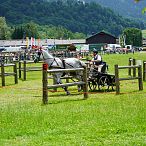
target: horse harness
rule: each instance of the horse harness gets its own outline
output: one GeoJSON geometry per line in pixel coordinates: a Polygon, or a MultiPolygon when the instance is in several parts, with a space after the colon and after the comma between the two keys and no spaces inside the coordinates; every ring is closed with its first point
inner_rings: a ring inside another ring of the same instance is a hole
{"type": "MultiPolygon", "coordinates": [[[[56,66],[55,67],[55,68],[64,69],[65,69],[65,64],[66,64],[72,67],[73,68],[75,67],[70,64],[64,61],[66,60],[64,59],[61,60],[63,65],[63,67],[59,66],[59,65],[55,58],[45,58],[43,54],[44,53],[42,53],[43,59],[46,60],[53,59],[53,60],[50,65],[49,68],[50,69],[54,67],[54,66],[52,66],[54,62],[58,65],[56,66]]],[[[38,52],[39,58],[41,54],[41,52],[38,52]]]]}
{"type": "MultiPolygon", "coordinates": [[[[53,59],[53,60],[50,65],[49,68],[49,69],[54,68],[54,67],[55,66],[52,66],[54,62],[58,65],[56,66],[55,67],[56,68],[61,69],[65,69],[65,66],[66,64],[73,68],[75,67],[70,64],[64,61],[66,60],[64,59],[61,60],[63,65],[63,67],[59,66],[59,65],[55,58],[48,58],[50,57],[46,58],[44,57],[43,53],[42,53],[43,59],[46,60],[53,59]]],[[[66,72],[63,72],[62,77],[66,75],[66,72]]],[[[39,58],[41,54],[41,52],[38,52],[39,58]]],[[[76,81],[72,79],[74,78],[70,79],[75,82],[76,81]]]]}

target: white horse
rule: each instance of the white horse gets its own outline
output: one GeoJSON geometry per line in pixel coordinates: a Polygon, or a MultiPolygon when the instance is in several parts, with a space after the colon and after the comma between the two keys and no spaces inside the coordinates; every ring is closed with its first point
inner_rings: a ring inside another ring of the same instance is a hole
{"type": "MultiPolygon", "coordinates": [[[[58,68],[62,69],[77,68],[81,68],[86,66],[86,64],[82,61],[76,58],[66,58],[62,60],[60,58],[54,57],[46,51],[42,49],[43,50],[38,51],[38,52],[34,60],[34,62],[38,62],[39,60],[43,60],[44,62],[48,64],[48,68],[51,69],[57,69],[55,68],[60,69],[58,68]]],[[[65,75],[65,73],[61,72],[59,73],[57,73],[53,74],[54,79],[57,84],[62,84],[61,77],[65,75]]],[[[72,76],[78,80],[82,80],[82,76],[83,76],[82,72],[78,71],[77,71],[73,73],[70,73],[72,76]]],[[[67,89],[67,87],[63,87],[66,92],[67,95],[71,94],[70,93],[67,89]]],[[[78,91],[82,90],[81,89],[80,85],[78,88],[78,91]]]]}

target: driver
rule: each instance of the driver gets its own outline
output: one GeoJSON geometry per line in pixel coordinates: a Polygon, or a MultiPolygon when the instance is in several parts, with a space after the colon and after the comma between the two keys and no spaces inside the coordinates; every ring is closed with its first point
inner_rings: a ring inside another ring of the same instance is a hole
{"type": "Polygon", "coordinates": [[[91,62],[96,70],[99,72],[101,72],[101,70],[103,66],[102,57],[99,55],[97,50],[95,49],[93,49],[93,57],[91,61],[91,62]]]}

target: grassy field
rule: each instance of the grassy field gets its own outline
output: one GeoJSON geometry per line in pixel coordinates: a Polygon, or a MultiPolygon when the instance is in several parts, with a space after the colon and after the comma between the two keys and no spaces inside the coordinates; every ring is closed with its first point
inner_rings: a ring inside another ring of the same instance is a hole
{"type": "MultiPolygon", "coordinates": [[[[28,73],[27,81],[19,80],[19,84],[15,85],[13,82],[13,77],[6,77],[6,87],[1,87],[0,90],[0,146],[61,146],[81,146],[79,145],[87,146],[113,145],[130,146],[142,146],[146,145],[146,82],[144,82],[144,91],[138,91],[138,83],[136,80],[132,81],[122,81],[120,85],[121,89],[121,95],[115,95],[115,92],[89,92],[89,97],[87,100],[83,100],[83,95],[77,92],[77,87],[68,87],[72,95],[66,96],[62,89],[58,89],[59,92],[53,93],[49,91],[49,104],[44,106],[42,103],[42,85],[41,72],[28,73]]],[[[131,57],[141,60],[146,60],[146,53],[137,53],[135,54],[123,54],[103,55],[103,60],[109,64],[109,72],[114,74],[114,64],[124,65],[128,65],[128,58],[131,57]]],[[[128,73],[127,69],[120,72],[120,76],[126,76],[128,73]]]]}

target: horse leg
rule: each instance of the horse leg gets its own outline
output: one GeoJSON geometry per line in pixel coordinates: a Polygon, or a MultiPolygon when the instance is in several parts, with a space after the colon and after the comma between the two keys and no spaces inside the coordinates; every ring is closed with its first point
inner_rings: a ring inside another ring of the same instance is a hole
{"type": "Polygon", "coordinates": [[[65,91],[67,95],[70,95],[70,93],[67,89],[67,87],[62,87],[65,91]]]}
{"type": "Polygon", "coordinates": [[[108,65],[106,65],[107,68],[107,72],[109,70],[108,65]]]}
{"type": "Polygon", "coordinates": [[[81,85],[78,85],[78,91],[79,93],[82,89],[81,85]]]}
{"type": "MultiPolygon", "coordinates": [[[[82,91],[83,88],[82,85],[78,85],[78,92],[82,91]]],[[[83,81],[82,80],[80,75],[76,75],[76,79],[79,81],[83,81]]]]}
{"type": "MultiPolygon", "coordinates": [[[[62,87],[68,96],[69,94],[70,96],[70,93],[67,88],[66,86],[64,87],[62,87]]],[[[60,81],[59,84],[62,84],[62,81],[60,81]]]]}
{"type": "MultiPolygon", "coordinates": [[[[64,87],[62,87],[68,96],[69,94],[70,96],[70,92],[68,91],[66,86],[64,87]]],[[[57,84],[62,84],[62,82],[60,78],[57,78],[57,84]]]]}

